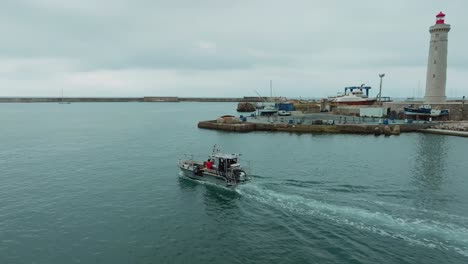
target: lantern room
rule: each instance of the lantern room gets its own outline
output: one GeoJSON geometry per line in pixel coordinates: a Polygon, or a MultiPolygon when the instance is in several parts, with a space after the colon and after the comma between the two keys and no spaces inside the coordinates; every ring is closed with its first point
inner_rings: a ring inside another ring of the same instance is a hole
{"type": "Polygon", "coordinates": [[[441,12],[439,12],[436,16],[436,24],[444,24],[444,22],[445,14],[441,12]]]}

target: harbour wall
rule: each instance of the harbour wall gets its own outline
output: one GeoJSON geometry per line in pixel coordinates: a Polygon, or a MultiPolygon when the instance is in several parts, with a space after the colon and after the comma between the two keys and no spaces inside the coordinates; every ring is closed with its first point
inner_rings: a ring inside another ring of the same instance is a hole
{"type": "Polygon", "coordinates": [[[425,133],[435,134],[446,135],[457,136],[464,137],[468,137],[468,132],[462,131],[458,131],[439,129],[422,129],[418,132],[425,133]]]}
{"type": "Polygon", "coordinates": [[[234,97],[180,97],[150,96],[148,97],[68,97],[64,98],[56,97],[0,97],[0,103],[45,103],[66,101],[67,102],[258,102],[262,101],[261,98],[249,97],[242,97],[238,98],[234,97]]]}
{"type": "Polygon", "coordinates": [[[257,97],[164,97],[153,96],[149,97],[143,97],[143,101],[146,102],[262,102],[262,99],[257,97]]]}
{"type": "Polygon", "coordinates": [[[56,103],[64,101],[69,102],[138,102],[142,101],[142,98],[121,98],[99,97],[69,97],[65,98],[45,97],[0,97],[0,103],[49,103],[54,102],[56,103]]]}
{"type": "Polygon", "coordinates": [[[263,131],[279,131],[288,132],[311,133],[343,133],[366,134],[377,134],[375,133],[384,134],[398,134],[401,132],[416,132],[421,129],[428,128],[431,124],[402,124],[398,125],[394,124],[390,125],[359,125],[355,124],[337,125],[297,125],[266,123],[257,123],[247,122],[231,124],[225,123],[219,123],[215,120],[211,120],[209,121],[201,121],[197,124],[199,128],[219,130],[227,131],[240,132],[263,131]]]}

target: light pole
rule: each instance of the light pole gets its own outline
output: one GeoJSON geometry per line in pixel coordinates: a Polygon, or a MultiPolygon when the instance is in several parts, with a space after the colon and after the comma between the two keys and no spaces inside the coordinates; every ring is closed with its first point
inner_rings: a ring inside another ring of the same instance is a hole
{"type": "Polygon", "coordinates": [[[386,75],[383,73],[381,74],[379,74],[380,80],[380,86],[379,91],[378,100],[381,104],[381,97],[382,83],[383,77],[386,75]]]}

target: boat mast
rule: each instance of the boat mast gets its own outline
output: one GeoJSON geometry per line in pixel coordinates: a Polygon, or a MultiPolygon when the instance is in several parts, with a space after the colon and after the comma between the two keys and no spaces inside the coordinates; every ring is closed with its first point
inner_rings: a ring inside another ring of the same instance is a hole
{"type": "Polygon", "coordinates": [[[272,91],[272,80],[270,80],[270,100],[273,100],[272,91]]]}
{"type": "Polygon", "coordinates": [[[420,90],[420,86],[421,82],[419,79],[418,81],[417,95],[418,97],[422,96],[420,90]]]}

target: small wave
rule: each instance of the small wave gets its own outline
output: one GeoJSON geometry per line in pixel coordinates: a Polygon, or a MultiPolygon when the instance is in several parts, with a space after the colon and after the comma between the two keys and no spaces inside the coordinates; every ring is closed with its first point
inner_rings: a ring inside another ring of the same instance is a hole
{"type": "Polygon", "coordinates": [[[287,179],[284,181],[289,183],[304,184],[321,184],[325,183],[324,181],[320,181],[306,180],[287,179]]]}
{"type": "Polygon", "coordinates": [[[326,183],[321,181],[305,180],[299,180],[291,179],[287,179],[283,181],[282,184],[298,187],[302,187],[306,188],[314,186],[321,185],[325,184],[326,183]]]}
{"type": "Polygon", "coordinates": [[[259,175],[251,174],[249,174],[249,177],[253,178],[266,179],[272,178],[273,177],[259,175]]]}
{"type": "Polygon", "coordinates": [[[337,187],[353,190],[357,190],[362,191],[367,190],[372,188],[368,186],[359,185],[343,184],[339,184],[341,185],[336,185],[337,187]]]}
{"type": "Polygon", "coordinates": [[[394,193],[396,192],[391,192],[393,193],[378,193],[375,195],[382,197],[387,197],[400,198],[407,199],[411,197],[411,195],[410,193],[400,192],[394,193]]]}
{"type": "Polygon", "coordinates": [[[423,208],[419,208],[408,206],[402,204],[398,204],[389,202],[376,200],[372,200],[360,198],[356,198],[352,200],[361,201],[362,201],[371,203],[388,208],[395,208],[401,210],[412,211],[417,213],[426,214],[436,215],[436,216],[444,219],[448,219],[457,221],[461,221],[465,223],[467,227],[468,225],[468,217],[464,216],[451,214],[446,212],[433,210],[428,210],[423,208]]]}
{"type": "Polygon", "coordinates": [[[350,193],[354,193],[365,192],[372,188],[371,187],[359,185],[341,184],[335,184],[335,182],[319,181],[307,180],[285,179],[281,184],[289,185],[290,186],[307,188],[320,186],[324,190],[332,192],[350,193]]]}

